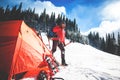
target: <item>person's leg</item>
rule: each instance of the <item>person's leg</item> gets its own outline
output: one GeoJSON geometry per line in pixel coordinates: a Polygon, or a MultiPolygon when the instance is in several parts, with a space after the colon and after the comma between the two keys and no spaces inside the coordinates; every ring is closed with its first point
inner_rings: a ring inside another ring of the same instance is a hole
{"type": "Polygon", "coordinates": [[[61,61],[62,65],[68,66],[67,65],[65,59],[65,49],[63,44],[61,43],[59,43],[58,46],[60,48],[61,52],[61,61]]]}
{"type": "Polygon", "coordinates": [[[61,61],[62,65],[66,64],[65,57],[65,51],[61,51],[61,61]]]}
{"type": "MultiPolygon", "coordinates": [[[[55,53],[53,52],[55,52],[59,42],[58,40],[53,40],[52,51],[51,49],[52,53],[53,54],[55,53]]],[[[58,63],[53,55],[54,60],[54,61],[56,64],[56,66],[59,66],[59,61],[58,63]]]]}
{"type": "Polygon", "coordinates": [[[52,54],[55,52],[58,45],[58,41],[57,40],[53,40],[52,50],[52,54]]]}

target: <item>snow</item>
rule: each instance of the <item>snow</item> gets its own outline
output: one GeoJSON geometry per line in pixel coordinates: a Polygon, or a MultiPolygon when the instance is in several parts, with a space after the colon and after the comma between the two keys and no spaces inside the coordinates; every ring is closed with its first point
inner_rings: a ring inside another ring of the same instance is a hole
{"type": "MultiPolygon", "coordinates": [[[[66,58],[67,62],[69,65],[69,66],[62,70],[58,73],[57,72],[56,76],[59,76],[65,79],[66,80],[120,80],[120,57],[113,55],[111,55],[109,54],[96,49],[88,45],[84,45],[79,43],[72,43],[66,47],[66,58]]],[[[55,54],[59,54],[57,51],[55,54]]]]}
{"type": "MultiPolygon", "coordinates": [[[[99,50],[88,45],[84,45],[79,43],[71,43],[65,47],[66,52],[65,50],[66,61],[68,64],[68,66],[66,67],[60,66],[60,71],[53,77],[60,77],[64,79],[65,80],[120,80],[120,57],[115,55],[110,54],[99,50]]],[[[61,60],[60,51],[58,47],[57,50],[54,54],[54,56],[57,60],[57,61],[61,63],[61,60]]],[[[42,33],[42,38],[46,45],[48,45],[48,41],[45,35],[45,33],[42,33]]],[[[50,41],[50,46],[52,46],[52,41],[50,41]]],[[[70,41],[66,39],[66,42],[68,42],[70,41]]]]}

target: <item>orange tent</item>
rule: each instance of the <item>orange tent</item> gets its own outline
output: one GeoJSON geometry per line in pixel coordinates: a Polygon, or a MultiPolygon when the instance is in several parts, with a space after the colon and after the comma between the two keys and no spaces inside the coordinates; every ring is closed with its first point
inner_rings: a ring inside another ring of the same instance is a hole
{"type": "Polygon", "coordinates": [[[7,75],[8,80],[10,80],[14,74],[16,74],[27,71],[31,70],[38,67],[39,65],[43,60],[43,53],[44,55],[49,54],[51,54],[49,50],[47,49],[45,45],[42,41],[41,39],[40,41],[40,37],[38,37],[36,33],[23,22],[25,21],[19,20],[16,20],[12,21],[0,22],[0,75],[3,75],[1,76],[0,77],[1,78],[5,76],[6,77],[7,75]]]}

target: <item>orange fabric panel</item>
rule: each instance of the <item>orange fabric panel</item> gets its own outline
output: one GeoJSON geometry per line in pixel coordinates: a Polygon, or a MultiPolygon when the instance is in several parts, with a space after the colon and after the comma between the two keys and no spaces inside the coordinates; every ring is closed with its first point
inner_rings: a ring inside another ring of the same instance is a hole
{"type": "Polygon", "coordinates": [[[15,60],[12,67],[14,75],[15,74],[23,72],[28,71],[32,69],[37,68],[39,64],[43,61],[42,57],[42,53],[39,52],[34,49],[33,48],[33,47],[28,44],[24,41],[22,39],[20,46],[19,47],[15,47],[17,48],[15,52],[16,57],[15,55],[14,58],[15,60]]]}
{"type": "Polygon", "coordinates": [[[5,75],[9,75],[12,62],[15,48],[18,34],[20,27],[22,21],[8,21],[4,22],[0,22],[0,70],[1,72],[7,74],[5,75]]]}
{"type": "Polygon", "coordinates": [[[19,73],[35,69],[36,67],[37,69],[39,65],[43,60],[43,54],[45,55],[49,55],[51,54],[47,47],[45,45],[42,41],[32,29],[27,26],[24,22],[25,21],[10,21],[6,22],[0,22],[0,71],[2,71],[8,74],[9,76],[9,80],[11,79],[13,75],[19,73]]]}
{"type": "Polygon", "coordinates": [[[14,57],[11,69],[11,76],[15,74],[31,70],[37,68],[38,68],[39,64],[43,61],[43,55],[44,53],[48,53],[50,54],[48,50],[46,49],[44,44],[33,30],[27,26],[23,21],[22,23],[19,35],[17,41],[16,49],[15,50],[14,57]]]}
{"type": "Polygon", "coordinates": [[[14,53],[15,46],[16,42],[16,40],[12,41],[11,41],[0,43],[0,71],[4,72],[8,74],[9,74],[12,61],[14,53]]]}
{"type": "Polygon", "coordinates": [[[18,20],[16,20],[12,21],[0,22],[0,36],[17,36],[18,34],[18,32],[20,28],[22,21],[18,20]]]}

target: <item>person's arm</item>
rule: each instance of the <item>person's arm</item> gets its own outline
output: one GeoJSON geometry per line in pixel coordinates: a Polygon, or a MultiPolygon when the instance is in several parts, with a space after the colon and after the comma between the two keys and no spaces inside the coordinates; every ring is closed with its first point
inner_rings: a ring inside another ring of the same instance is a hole
{"type": "Polygon", "coordinates": [[[57,26],[53,28],[53,32],[57,33],[57,32],[61,31],[60,30],[59,26],[57,26]]]}

